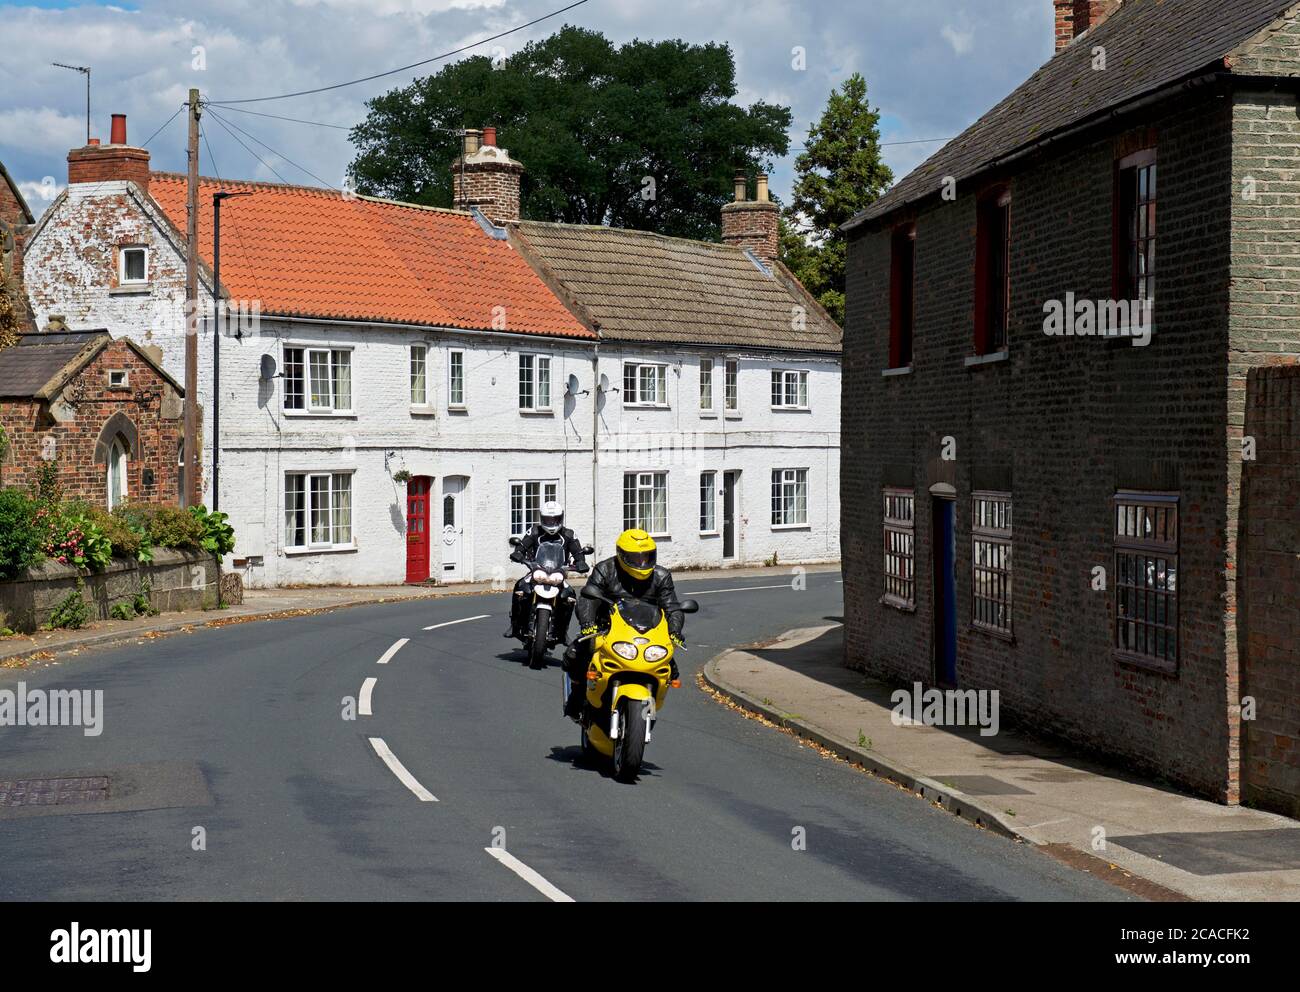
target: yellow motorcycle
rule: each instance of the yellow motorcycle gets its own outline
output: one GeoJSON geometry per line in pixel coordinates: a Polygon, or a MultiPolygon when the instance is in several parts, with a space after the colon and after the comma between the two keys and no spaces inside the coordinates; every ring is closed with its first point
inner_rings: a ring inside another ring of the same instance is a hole
{"type": "MultiPolygon", "coordinates": [[[[606,602],[610,606],[609,631],[596,634],[592,658],[586,674],[587,688],[580,724],[583,756],[601,755],[612,760],[615,778],[625,782],[635,781],[641,767],[646,744],[650,741],[657,714],[664,704],[670,687],[680,687],[680,680],[671,678],[674,649],[665,613],[658,605],[630,597],[616,601],[608,599],[590,586],[585,586],[581,595],[606,602]]],[[[683,613],[695,613],[700,608],[694,600],[684,600],[678,605],[683,613]]],[[[567,672],[563,682],[567,699],[570,683],[567,672]]]]}

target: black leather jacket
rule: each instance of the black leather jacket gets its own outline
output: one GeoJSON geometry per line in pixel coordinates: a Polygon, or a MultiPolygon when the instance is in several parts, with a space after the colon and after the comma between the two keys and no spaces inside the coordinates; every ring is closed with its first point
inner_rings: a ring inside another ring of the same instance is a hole
{"type": "MultiPolygon", "coordinates": [[[[636,580],[621,569],[616,558],[609,558],[596,565],[587,583],[614,600],[629,596],[655,603],[666,613],[670,634],[680,637],[686,616],[681,610],[670,570],[658,565],[646,580],[636,580]]],[[[608,615],[608,605],[598,600],[580,596],[577,607],[577,613],[581,628],[603,625],[608,615]]]]}
{"type": "MultiPolygon", "coordinates": [[[[541,540],[555,540],[555,538],[545,534],[538,525],[533,525],[529,532],[523,537],[510,555],[510,560],[521,563],[532,559],[541,540]]],[[[582,544],[571,529],[562,527],[557,537],[562,538],[571,567],[580,572],[585,572],[588,568],[582,544]]]]}

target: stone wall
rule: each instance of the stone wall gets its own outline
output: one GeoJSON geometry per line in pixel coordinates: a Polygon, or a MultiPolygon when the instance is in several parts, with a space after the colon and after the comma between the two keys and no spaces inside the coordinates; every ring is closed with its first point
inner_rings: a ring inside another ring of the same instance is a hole
{"type": "Polygon", "coordinates": [[[146,578],[151,586],[150,599],[153,606],[164,613],[215,608],[219,602],[219,571],[216,559],[209,553],[156,548],[153,563],[142,565],[132,560],[117,558],[101,573],[85,574],[71,566],[45,561],[28,570],[23,577],[0,583],[0,625],[21,632],[30,633],[48,624],[54,611],[81,584],[82,595],[89,606],[91,619],[108,620],[114,606],[134,601],[146,578]]]}

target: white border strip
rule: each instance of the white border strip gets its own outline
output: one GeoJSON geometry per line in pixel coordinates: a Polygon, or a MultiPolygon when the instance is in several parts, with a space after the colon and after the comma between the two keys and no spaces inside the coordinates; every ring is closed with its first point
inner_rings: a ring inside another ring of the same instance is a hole
{"type": "Polygon", "coordinates": [[[774,585],[767,585],[707,590],[697,592],[683,591],[678,597],[689,598],[693,596],[743,592],[757,590],[784,589],[793,589],[793,581],[774,585]]]}
{"type": "Polygon", "coordinates": [[[476,620],[488,618],[490,614],[486,614],[462,618],[422,628],[426,631],[429,631],[453,625],[476,620]]]}
{"type": "Polygon", "coordinates": [[[485,851],[553,902],[574,902],[573,898],[561,891],[536,872],[502,848],[488,847],[485,851]]]}
{"type": "Polygon", "coordinates": [[[372,716],[372,693],[377,681],[376,677],[371,677],[364,680],[360,690],[359,697],[358,713],[362,716],[372,716]]]}
{"type": "Polygon", "coordinates": [[[385,665],[409,642],[409,639],[403,638],[394,643],[378,660],[376,664],[385,665]]]}
{"type": "Polygon", "coordinates": [[[382,738],[374,737],[368,739],[378,756],[385,763],[398,779],[403,784],[418,798],[424,802],[438,802],[437,798],[420,784],[390,750],[382,738]]]}

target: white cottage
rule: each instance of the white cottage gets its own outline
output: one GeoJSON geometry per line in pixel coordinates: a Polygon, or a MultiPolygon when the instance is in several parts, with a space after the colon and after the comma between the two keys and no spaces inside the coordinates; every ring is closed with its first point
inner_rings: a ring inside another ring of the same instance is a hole
{"type": "MultiPolygon", "coordinates": [[[[203,399],[202,492],[232,516],[238,546],[228,562],[251,586],[513,579],[506,539],[527,529],[548,497],[565,501],[570,525],[604,555],[623,526],[641,524],[661,539],[661,561],[675,567],[838,560],[839,330],[775,259],[776,213],[766,197],[727,206],[722,246],[628,231],[518,222],[519,165],[488,132],[472,132],[455,172],[460,210],[441,210],[308,187],[202,179],[200,191],[201,306],[211,313],[211,202],[217,191],[252,194],[223,202],[220,289],[231,315],[221,321],[219,493],[212,493],[213,320],[204,320],[199,347],[199,396],[203,399]]],[[[185,178],[148,169],[148,152],[127,145],[123,120],[112,144],[75,149],[69,156],[69,186],[32,231],[24,258],[28,291],[39,327],[58,314],[70,326],[108,326],[153,348],[170,375],[183,377],[185,178]]]]}

